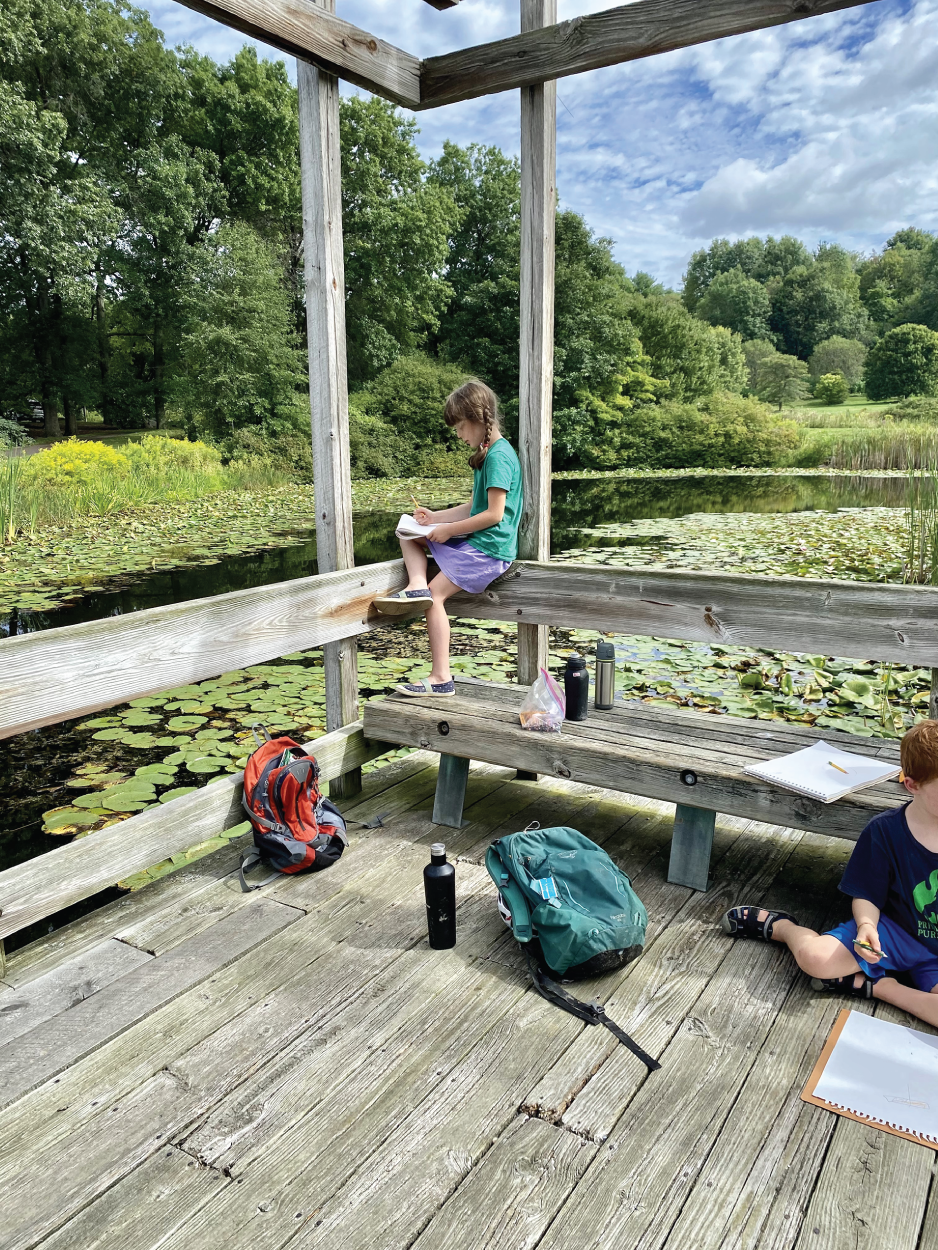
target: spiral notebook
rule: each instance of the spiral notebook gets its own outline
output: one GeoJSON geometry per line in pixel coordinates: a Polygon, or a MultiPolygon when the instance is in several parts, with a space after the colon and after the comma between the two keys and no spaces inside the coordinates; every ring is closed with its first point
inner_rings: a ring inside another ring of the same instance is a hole
{"type": "Polygon", "coordinates": [[[425,537],[433,531],[435,524],[427,525],[422,525],[412,516],[405,513],[400,518],[395,531],[396,535],[401,538],[410,538],[425,537]]]}
{"type": "Polygon", "coordinates": [[[745,766],[744,771],[785,788],[828,803],[882,781],[899,776],[900,770],[898,765],[843,751],[839,748],[821,741],[804,749],[776,759],[745,766]]]}
{"type": "Polygon", "coordinates": [[[800,1099],[858,1122],[868,1124],[938,1151],[938,1038],[861,1012],[842,1010],[800,1099]]]}

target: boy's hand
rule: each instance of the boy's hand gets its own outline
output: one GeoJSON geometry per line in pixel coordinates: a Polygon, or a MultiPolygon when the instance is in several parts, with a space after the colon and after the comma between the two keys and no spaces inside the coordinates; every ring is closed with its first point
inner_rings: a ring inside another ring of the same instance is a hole
{"type": "Polygon", "coordinates": [[[882,956],[882,950],[877,929],[872,923],[867,921],[858,925],[858,932],[854,944],[860,955],[866,962],[874,964],[878,962],[882,956]],[[859,942],[865,943],[874,949],[870,950],[865,946],[857,947],[859,942]]]}
{"type": "Polygon", "coordinates": [[[432,524],[434,517],[434,513],[429,509],[422,507],[418,507],[413,514],[415,520],[422,525],[428,525],[432,524]]]}

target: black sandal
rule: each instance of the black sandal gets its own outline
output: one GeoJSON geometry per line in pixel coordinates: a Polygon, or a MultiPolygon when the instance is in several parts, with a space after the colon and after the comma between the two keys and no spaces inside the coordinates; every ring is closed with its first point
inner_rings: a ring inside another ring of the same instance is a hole
{"type": "Polygon", "coordinates": [[[798,921],[791,915],[782,911],[773,911],[757,905],[740,905],[727,911],[722,918],[721,927],[726,934],[735,937],[753,937],[767,942],[771,941],[774,923],[779,920],[788,920],[797,925],[798,921]],[[767,916],[761,921],[756,918],[760,910],[767,910],[767,916]]]}
{"type": "Polygon", "coordinates": [[[852,973],[840,978],[828,979],[811,978],[811,988],[818,992],[827,992],[831,993],[840,992],[856,998],[868,1000],[873,998],[873,988],[875,981],[864,974],[852,973]],[[855,983],[856,975],[863,975],[863,980],[858,987],[855,983]]]}

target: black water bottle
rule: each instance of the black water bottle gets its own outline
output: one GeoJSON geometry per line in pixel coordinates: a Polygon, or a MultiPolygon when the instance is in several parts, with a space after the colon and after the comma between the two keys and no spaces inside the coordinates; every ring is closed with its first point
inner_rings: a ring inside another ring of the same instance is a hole
{"type": "Polygon", "coordinates": [[[566,703],[566,720],[571,721],[581,721],[586,719],[588,714],[589,676],[585,658],[578,653],[568,656],[564,677],[564,683],[566,703]]]}
{"type": "Polygon", "coordinates": [[[431,862],[423,869],[427,915],[429,944],[431,948],[438,950],[454,948],[456,941],[456,930],[455,867],[446,860],[446,850],[443,842],[431,845],[431,862]]]}

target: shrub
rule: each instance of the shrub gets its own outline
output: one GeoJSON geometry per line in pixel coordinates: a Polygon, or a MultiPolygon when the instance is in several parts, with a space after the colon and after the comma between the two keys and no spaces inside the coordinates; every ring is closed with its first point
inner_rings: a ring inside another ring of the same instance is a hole
{"type": "Polygon", "coordinates": [[[606,402],[590,396],[586,404],[599,437],[581,453],[582,464],[597,468],[632,467],[653,468],[712,468],[745,466],[762,467],[775,464],[799,444],[798,429],[793,422],[779,420],[764,403],[729,392],[717,392],[695,405],[671,401],[628,409],[620,397],[606,402]]]}
{"type": "Polygon", "coordinates": [[[818,344],[808,362],[810,375],[815,382],[824,375],[830,373],[842,373],[852,390],[858,388],[862,380],[864,363],[868,353],[867,347],[859,341],[838,336],[833,336],[818,344]]]}
{"type": "Polygon", "coordinates": [[[399,476],[404,472],[407,447],[393,428],[378,416],[360,410],[356,405],[349,404],[350,454],[353,478],[382,478],[399,476]]]}
{"type": "Polygon", "coordinates": [[[0,449],[26,445],[30,440],[30,435],[18,421],[0,417],[0,449]]]}
{"type": "Polygon", "coordinates": [[[271,431],[259,425],[244,427],[236,431],[225,441],[224,450],[232,465],[239,465],[248,460],[255,462],[266,461],[288,478],[298,482],[313,482],[313,466],[310,434],[297,429],[282,428],[271,431]]]}
{"type": "Polygon", "coordinates": [[[130,469],[130,464],[126,456],[119,451],[103,443],[94,441],[83,442],[73,438],[45,448],[30,458],[24,474],[27,479],[51,487],[75,485],[110,476],[120,478],[126,477],[130,469]]]}
{"type": "Polygon", "coordinates": [[[872,348],[867,358],[865,369],[866,394],[870,400],[886,399],[891,397],[932,396],[938,393],[938,333],[922,325],[905,324],[888,331],[872,348]]]}
{"type": "Polygon", "coordinates": [[[901,401],[890,409],[891,415],[899,420],[921,423],[938,423],[938,397],[912,396],[901,401]]]}
{"type": "Polygon", "coordinates": [[[466,379],[465,371],[454,365],[443,363],[422,354],[412,354],[400,357],[378,375],[368,386],[353,397],[353,406],[363,413],[378,417],[405,438],[405,446],[416,449],[435,443],[449,443],[450,434],[443,421],[443,411],[446,397],[466,379]]]}
{"type": "Polygon", "coordinates": [[[814,392],[815,398],[825,405],[843,404],[849,396],[849,384],[841,372],[823,374],[815,383],[814,392]]]}
{"type": "Polygon", "coordinates": [[[156,434],[146,434],[138,441],[128,442],[121,447],[119,453],[128,461],[134,473],[149,473],[155,475],[162,475],[178,470],[193,472],[217,472],[221,466],[221,452],[216,448],[199,441],[192,442],[169,438],[156,434]]]}

